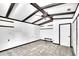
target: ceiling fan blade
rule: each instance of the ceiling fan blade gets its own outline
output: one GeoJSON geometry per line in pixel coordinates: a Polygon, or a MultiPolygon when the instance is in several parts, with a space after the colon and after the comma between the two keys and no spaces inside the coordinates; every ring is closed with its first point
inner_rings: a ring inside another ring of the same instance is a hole
{"type": "Polygon", "coordinates": [[[44,14],[46,13],[38,4],[34,3],[29,3],[37,9],[44,14]]]}

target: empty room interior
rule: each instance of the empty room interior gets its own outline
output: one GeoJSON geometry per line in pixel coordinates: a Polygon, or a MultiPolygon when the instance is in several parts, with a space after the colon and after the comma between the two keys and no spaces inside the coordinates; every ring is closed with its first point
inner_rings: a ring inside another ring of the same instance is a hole
{"type": "Polygon", "coordinates": [[[0,3],[0,56],[79,56],[79,30],[78,32],[79,28],[79,3],[0,3]]]}

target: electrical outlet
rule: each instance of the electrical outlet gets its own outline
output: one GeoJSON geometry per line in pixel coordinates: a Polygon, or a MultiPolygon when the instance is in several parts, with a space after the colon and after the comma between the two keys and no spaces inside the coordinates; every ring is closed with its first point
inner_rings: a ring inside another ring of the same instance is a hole
{"type": "Polygon", "coordinates": [[[8,43],[10,40],[11,39],[8,39],[8,43]]]}

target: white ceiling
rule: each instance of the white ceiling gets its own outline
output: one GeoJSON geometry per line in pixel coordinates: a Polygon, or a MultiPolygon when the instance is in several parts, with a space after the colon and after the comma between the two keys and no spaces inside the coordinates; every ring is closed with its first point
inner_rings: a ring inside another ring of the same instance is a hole
{"type": "Polygon", "coordinates": [[[37,12],[36,14],[31,17],[27,20],[26,21],[26,22],[30,22],[31,23],[41,18],[42,13],[41,12],[37,12]]]}
{"type": "Polygon", "coordinates": [[[75,11],[77,4],[78,3],[69,3],[61,5],[58,6],[45,9],[45,11],[49,13],[50,14],[60,13],[67,12],[75,11]],[[69,11],[67,11],[67,9],[72,9],[69,11]]]}
{"type": "Polygon", "coordinates": [[[41,3],[37,3],[40,7],[47,6],[45,5],[53,4],[54,5],[59,3],[54,3],[50,2],[52,3],[48,2],[46,3],[42,2],[41,3]]]}
{"type": "Polygon", "coordinates": [[[7,11],[8,11],[9,6],[10,8],[10,3],[4,3],[6,4],[0,3],[0,16],[6,16],[7,11]]]}
{"type": "Polygon", "coordinates": [[[67,18],[68,16],[68,18],[73,16],[73,14],[69,14],[67,15],[61,15],[53,16],[53,18],[67,18]]]}
{"type": "MultiPolygon", "coordinates": [[[[77,7],[77,3],[69,3],[71,4],[68,3],[66,4],[65,4],[58,6],[45,9],[43,9],[47,12],[49,13],[47,14],[53,14],[60,13],[71,12],[75,11],[76,7],[77,7]],[[70,11],[66,10],[68,9],[72,9],[70,11]]],[[[27,22],[31,22],[31,23],[41,18],[40,16],[41,16],[41,13],[40,15],[41,12],[40,13],[38,12],[39,17],[38,15],[37,17],[36,14],[28,19],[28,20],[25,21],[27,22]]],[[[68,14],[70,15],[61,15],[53,16],[53,18],[62,18],[73,17],[73,14],[68,14]]],[[[42,22],[47,21],[43,19],[43,20],[37,22],[34,24],[38,24],[42,22]]]]}
{"type": "Polygon", "coordinates": [[[32,13],[37,9],[35,8],[31,5],[28,3],[27,4],[23,3],[19,3],[17,4],[18,6],[17,7],[13,9],[9,17],[12,18],[20,20],[22,20],[32,13]]]}
{"type": "Polygon", "coordinates": [[[39,24],[44,22],[50,20],[49,18],[44,18],[46,19],[43,19],[35,23],[35,24],[39,24]]]}
{"type": "MultiPolygon", "coordinates": [[[[23,20],[35,11],[38,10],[36,8],[31,5],[29,4],[31,3],[16,3],[9,16],[9,18],[17,19],[18,20],[22,21],[23,20]]],[[[75,11],[76,7],[77,7],[77,3],[65,3],[67,4],[63,4],[58,6],[45,9],[43,9],[47,12],[49,13],[47,14],[51,14],[62,13],[75,11]],[[70,11],[66,10],[69,9],[70,9],[70,11]]],[[[0,16],[4,16],[5,17],[9,8],[11,3],[5,3],[7,4],[3,3],[0,3],[0,16]]],[[[42,13],[41,12],[37,12],[37,13],[28,19],[27,18],[26,22],[30,22],[31,23],[41,18],[42,13]]],[[[68,14],[70,15],[63,15],[53,16],[53,18],[62,18],[73,17],[73,14],[68,14]]],[[[48,5],[53,3],[37,3],[40,7],[48,5]]],[[[34,24],[39,24],[48,20],[50,19],[45,19],[47,20],[44,19],[42,20],[37,22],[34,24]]],[[[54,3],[52,4],[56,4],[58,3],[54,3]]]]}

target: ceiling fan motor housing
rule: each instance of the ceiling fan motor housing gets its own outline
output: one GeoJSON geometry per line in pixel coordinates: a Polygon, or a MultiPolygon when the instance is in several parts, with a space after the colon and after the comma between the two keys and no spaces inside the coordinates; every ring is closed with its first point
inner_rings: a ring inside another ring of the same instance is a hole
{"type": "Polygon", "coordinates": [[[48,16],[48,13],[46,12],[44,13],[43,13],[42,17],[44,17],[44,18],[48,16]]]}

